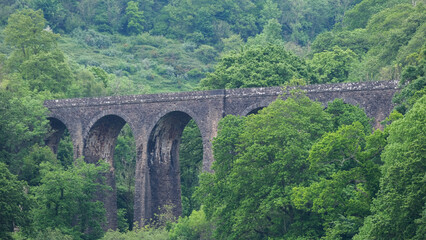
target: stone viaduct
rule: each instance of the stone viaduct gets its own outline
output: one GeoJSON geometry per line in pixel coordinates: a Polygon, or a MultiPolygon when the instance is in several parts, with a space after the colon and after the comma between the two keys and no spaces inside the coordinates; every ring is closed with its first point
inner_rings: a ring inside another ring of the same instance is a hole
{"type": "MultiPolygon", "coordinates": [[[[173,214],[181,215],[181,204],[179,168],[179,145],[182,132],[187,123],[192,119],[196,122],[201,133],[203,144],[203,171],[209,171],[213,161],[212,146],[212,139],[216,136],[218,123],[220,119],[229,114],[245,116],[266,106],[292,88],[285,90],[281,87],[271,87],[269,88],[257,88],[203,91],[108,97],[53,100],[46,101],[45,105],[50,111],[49,117],[53,131],[46,142],[55,153],[61,136],[65,129],[69,131],[74,147],[74,158],[84,156],[86,162],[93,163],[102,158],[112,166],[106,180],[113,190],[104,192],[99,194],[99,199],[104,202],[107,212],[107,228],[115,229],[117,225],[117,211],[114,172],[112,163],[116,138],[122,128],[126,123],[130,125],[135,139],[137,151],[137,160],[135,172],[135,190],[134,221],[141,221],[152,218],[159,208],[165,204],[174,204],[173,214]]],[[[398,87],[397,81],[383,81],[379,82],[370,82],[310,85],[301,87],[310,99],[317,100],[325,105],[336,98],[341,98],[347,103],[357,105],[364,109],[369,117],[374,117],[376,128],[380,127],[380,122],[386,118],[392,109],[391,100],[398,87]]]]}

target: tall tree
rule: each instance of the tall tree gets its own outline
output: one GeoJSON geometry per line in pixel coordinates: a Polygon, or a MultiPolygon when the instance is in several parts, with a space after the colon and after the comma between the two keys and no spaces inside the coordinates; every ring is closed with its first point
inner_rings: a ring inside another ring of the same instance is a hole
{"type": "MultiPolygon", "coordinates": [[[[306,188],[302,183],[302,186],[293,188],[292,200],[298,209],[305,209],[321,215],[320,225],[324,226],[325,233],[322,239],[350,239],[357,233],[359,228],[362,224],[364,218],[370,214],[370,204],[377,191],[380,173],[379,164],[372,156],[380,153],[381,148],[366,142],[367,140],[363,126],[358,121],[350,125],[343,125],[337,131],[326,134],[311,148],[308,159],[310,162],[309,171],[312,178],[311,183],[306,188]]],[[[379,130],[376,135],[380,137],[385,136],[379,130]]],[[[369,137],[368,141],[372,140],[377,141],[377,137],[369,137]]]]}
{"type": "Polygon", "coordinates": [[[143,25],[144,21],[143,16],[143,12],[139,10],[138,3],[133,1],[129,1],[127,4],[126,12],[125,16],[126,20],[126,30],[127,34],[132,35],[136,35],[142,32],[144,28],[143,25]]]}
{"type": "Polygon", "coordinates": [[[321,229],[312,225],[317,216],[296,209],[290,199],[292,188],[306,181],[310,178],[306,171],[309,166],[307,159],[309,150],[313,143],[327,131],[331,129],[330,120],[331,116],[324,111],[319,103],[313,102],[303,95],[296,93],[289,96],[285,101],[279,98],[257,114],[242,118],[233,116],[225,117],[213,145],[215,160],[213,164],[214,174],[205,174],[202,178],[202,183],[198,193],[201,197],[208,218],[213,220],[216,225],[215,237],[221,239],[261,239],[269,237],[289,238],[299,236],[314,238],[321,234],[321,229]]]}
{"type": "Polygon", "coordinates": [[[51,51],[56,45],[56,41],[59,35],[53,33],[46,25],[46,21],[43,16],[43,12],[41,10],[35,11],[31,9],[24,9],[11,15],[8,20],[8,24],[4,30],[5,38],[5,42],[14,48],[13,57],[18,58],[16,64],[18,65],[24,61],[29,59],[30,56],[43,52],[51,51]]]}
{"type": "Polygon", "coordinates": [[[64,96],[67,89],[70,85],[72,80],[72,74],[64,55],[57,47],[57,40],[60,36],[53,33],[51,29],[46,26],[46,21],[43,17],[41,10],[36,11],[29,9],[25,9],[15,13],[10,16],[8,23],[4,31],[5,35],[5,42],[13,47],[13,52],[7,61],[10,72],[14,72],[19,73],[22,78],[28,83],[30,90],[43,91],[49,91],[59,97],[64,96]]]}
{"type": "Polygon", "coordinates": [[[265,46],[249,46],[243,49],[239,52],[232,52],[222,56],[213,73],[207,74],[206,78],[201,81],[201,86],[205,89],[237,88],[244,87],[279,86],[295,78],[303,78],[310,82],[314,79],[308,70],[305,61],[299,58],[291,53],[286,51],[283,46],[269,44],[265,46]]]}
{"type": "Polygon", "coordinates": [[[36,207],[32,209],[32,214],[35,230],[43,232],[49,228],[58,229],[65,234],[71,235],[76,239],[97,239],[103,235],[102,225],[105,221],[105,210],[101,201],[94,201],[97,191],[108,188],[104,185],[98,183],[99,177],[108,170],[107,164],[100,162],[99,165],[85,163],[82,159],[79,159],[65,171],[60,164],[54,164],[47,162],[41,163],[41,184],[30,191],[35,195],[36,207]]]}
{"type": "Polygon", "coordinates": [[[358,57],[352,50],[348,49],[344,50],[337,46],[335,46],[332,51],[326,51],[319,53],[315,53],[310,63],[312,70],[318,74],[318,83],[331,83],[344,82],[349,80],[349,74],[350,74],[354,64],[358,62],[358,57]]]}
{"type": "Polygon", "coordinates": [[[29,199],[25,191],[27,187],[23,181],[18,181],[16,176],[10,173],[5,163],[0,162],[0,238],[6,240],[12,239],[10,234],[14,231],[14,227],[21,226],[27,222],[28,218],[29,199]]]}
{"type": "Polygon", "coordinates": [[[426,186],[425,182],[426,160],[426,138],[424,133],[426,132],[426,96],[422,96],[405,116],[405,117],[394,122],[388,127],[389,132],[388,143],[382,155],[382,159],[384,163],[382,170],[383,175],[380,180],[380,189],[371,209],[374,214],[366,218],[360,232],[354,239],[423,239],[426,233],[425,223],[426,221],[426,186]]]}

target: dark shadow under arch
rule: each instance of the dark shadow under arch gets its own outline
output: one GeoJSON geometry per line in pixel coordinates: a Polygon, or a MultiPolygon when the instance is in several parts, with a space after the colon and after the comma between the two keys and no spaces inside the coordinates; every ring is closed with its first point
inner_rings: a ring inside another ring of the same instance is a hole
{"type": "Polygon", "coordinates": [[[256,114],[261,110],[266,107],[259,107],[257,108],[256,108],[247,113],[246,116],[254,114],[256,114]]]}
{"type": "Polygon", "coordinates": [[[97,195],[97,200],[103,201],[106,211],[106,215],[107,223],[103,230],[113,229],[114,231],[117,227],[117,198],[115,176],[113,165],[113,158],[117,137],[123,127],[126,123],[124,119],[116,115],[107,115],[97,120],[90,129],[87,135],[84,139],[84,147],[83,154],[84,158],[87,163],[97,163],[99,160],[103,160],[110,165],[110,171],[105,176],[105,184],[111,187],[111,190],[107,191],[99,191],[97,195]]]}
{"type": "Polygon", "coordinates": [[[166,114],[159,120],[151,132],[148,143],[147,156],[150,178],[150,193],[149,195],[151,206],[147,206],[147,214],[148,218],[155,219],[167,205],[172,207],[171,211],[174,216],[180,216],[182,213],[180,177],[179,160],[179,148],[183,131],[185,127],[191,119],[189,115],[183,112],[178,111],[174,111],[166,114]]]}
{"type": "Polygon", "coordinates": [[[64,133],[67,128],[65,124],[63,122],[56,118],[48,118],[50,125],[51,128],[45,140],[45,144],[50,147],[54,154],[57,154],[58,150],[58,147],[60,140],[64,133]]]}

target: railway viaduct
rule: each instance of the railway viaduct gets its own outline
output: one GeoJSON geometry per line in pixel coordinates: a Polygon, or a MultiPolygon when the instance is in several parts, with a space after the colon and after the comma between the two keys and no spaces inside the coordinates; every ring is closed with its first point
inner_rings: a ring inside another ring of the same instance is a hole
{"type": "MultiPolygon", "coordinates": [[[[285,92],[292,88],[285,90],[281,87],[271,87],[269,88],[257,88],[167,93],[160,94],[53,100],[46,101],[45,105],[50,111],[49,119],[53,130],[46,142],[55,153],[61,136],[66,128],[69,132],[73,143],[75,158],[84,156],[86,162],[94,163],[103,158],[111,167],[105,179],[113,190],[100,193],[99,199],[104,202],[107,214],[107,228],[115,229],[117,225],[117,213],[114,169],[112,164],[116,139],[123,126],[127,123],[131,127],[137,148],[137,160],[135,172],[135,193],[134,220],[140,223],[145,219],[151,219],[158,209],[165,204],[174,204],[173,214],[181,215],[181,204],[179,168],[179,146],[182,132],[187,123],[192,119],[196,122],[201,133],[203,144],[203,171],[211,171],[211,165],[214,160],[212,150],[212,140],[216,135],[219,120],[228,114],[245,116],[267,106],[278,97],[285,97],[285,92]]],[[[398,89],[398,83],[394,81],[380,81],[378,82],[367,82],[312,85],[300,87],[310,99],[321,102],[325,106],[336,98],[341,98],[347,103],[357,105],[364,109],[368,116],[374,118],[376,128],[380,128],[380,122],[386,118],[392,109],[392,97],[398,89]]]]}

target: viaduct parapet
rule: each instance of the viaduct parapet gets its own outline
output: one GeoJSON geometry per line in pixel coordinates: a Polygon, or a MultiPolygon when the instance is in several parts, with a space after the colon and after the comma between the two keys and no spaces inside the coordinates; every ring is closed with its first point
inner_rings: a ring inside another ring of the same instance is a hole
{"type": "MultiPolygon", "coordinates": [[[[267,106],[278,97],[291,90],[292,88],[285,90],[281,87],[270,87],[266,88],[257,88],[167,93],[160,94],[53,100],[46,101],[45,105],[50,111],[51,126],[55,130],[45,142],[56,152],[60,138],[65,129],[69,131],[74,147],[74,158],[84,156],[86,162],[94,163],[101,159],[107,161],[111,167],[105,179],[113,189],[99,194],[99,199],[104,202],[107,212],[107,228],[116,229],[117,225],[117,214],[115,182],[113,164],[113,157],[116,139],[121,129],[126,123],[131,127],[137,148],[137,160],[135,172],[135,192],[134,221],[142,222],[147,219],[152,219],[160,207],[166,204],[174,205],[173,214],[178,215],[182,213],[181,205],[179,163],[179,146],[182,132],[187,123],[192,119],[196,122],[201,133],[203,144],[203,171],[211,171],[211,165],[214,160],[212,152],[212,140],[216,135],[219,120],[228,114],[245,116],[267,106]]],[[[347,103],[359,106],[364,109],[368,116],[375,119],[374,126],[379,129],[381,123],[389,114],[392,109],[392,98],[398,88],[398,81],[380,81],[378,82],[367,82],[311,85],[300,87],[310,99],[320,102],[326,107],[329,102],[337,98],[341,98],[347,103]]]]}

